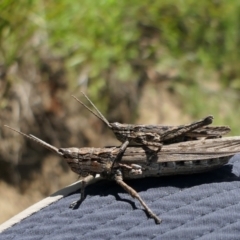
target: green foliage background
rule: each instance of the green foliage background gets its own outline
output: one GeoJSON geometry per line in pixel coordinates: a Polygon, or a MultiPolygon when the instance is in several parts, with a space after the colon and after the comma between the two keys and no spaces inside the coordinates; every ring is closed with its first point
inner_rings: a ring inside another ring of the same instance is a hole
{"type": "Polygon", "coordinates": [[[145,51],[144,59],[159,51],[155,64],[166,64],[170,62],[177,64],[181,71],[181,77],[194,78],[188,74],[193,72],[200,67],[220,72],[222,85],[240,90],[238,61],[239,57],[239,29],[240,3],[236,0],[195,1],[191,0],[174,1],[170,0],[156,1],[149,0],[143,1],[129,0],[116,1],[110,0],[89,1],[85,0],[80,1],[61,0],[57,1],[46,1],[22,0],[17,2],[13,0],[1,0],[0,5],[1,16],[0,23],[1,62],[7,67],[31,50],[37,51],[43,46],[53,54],[67,58],[66,64],[70,73],[84,66],[90,66],[90,77],[97,79],[98,84],[94,84],[93,88],[100,88],[104,79],[99,79],[100,72],[114,64],[120,80],[130,81],[135,74],[129,65],[130,61],[139,58],[139,39],[143,36],[139,26],[147,26],[155,29],[157,37],[145,51]]]}
{"type": "Polygon", "coordinates": [[[95,72],[107,67],[112,60],[123,64],[130,59],[134,59],[137,55],[137,46],[131,45],[129,50],[129,43],[137,42],[140,37],[139,24],[155,28],[161,34],[148,53],[162,47],[166,48],[168,58],[178,58],[184,55],[196,63],[201,64],[209,68],[220,68],[227,65],[222,71],[226,76],[232,71],[239,72],[236,62],[239,57],[239,1],[235,0],[230,1],[222,0],[208,1],[204,0],[197,2],[192,0],[170,1],[122,1],[105,0],[91,1],[84,0],[80,2],[67,0],[51,1],[44,1],[24,0],[17,2],[13,0],[4,0],[0,2],[1,18],[1,49],[2,53],[1,60],[8,65],[15,61],[17,56],[23,54],[23,49],[30,47],[27,43],[34,34],[40,34],[38,44],[47,44],[50,49],[61,56],[65,56],[74,50],[74,58],[68,61],[70,66],[88,62],[95,66],[95,72]]]}

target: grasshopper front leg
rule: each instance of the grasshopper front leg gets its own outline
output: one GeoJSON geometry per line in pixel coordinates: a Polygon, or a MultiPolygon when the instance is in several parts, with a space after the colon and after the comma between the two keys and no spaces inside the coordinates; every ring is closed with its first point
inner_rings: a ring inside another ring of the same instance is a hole
{"type": "Polygon", "coordinates": [[[129,145],[129,141],[127,139],[120,147],[116,157],[114,158],[111,169],[113,169],[113,168],[115,164],[116,163],[121,161],[121,158],[124,152],[128,146],[129,145]]]}
{"type": "MultiPolygon", "coordinates": [[[[141,137],[141,142],[144,146],[145,144],[149,150],[154,152],[154,154],[155,154],[161,150],[162,144],[158,142],[149,142],[146,140],[142,138],[142,135],[138,137],[141,137]],[[149,149],[150,145],[152,148],[152,146],[158,148],[155,150],[154,148],[154,150],[150,148],[149,149]]],[[[124,152],[128,146],[130,142],[130,140],[125,140],[119,148],[119,151],[117,155],[113,161],[112,168],[112,170],[115,164],[116,163],[121,161],[121,158],[124,152]]],[[[136,134],[140,134],[142,133],[138,133],[136,134]]]]}
{"type": "Polygon", "coordinates": [[[155,214],[152,211],[146,204],[137,192],[123,181],[122,174],[120,170],[117,170],[114,176],[115,181],[127,192],[134,198],[136,198],[144,208],[150,217],[154,219],[156,223],[156,224],[160,224],[162,220],[155,214]]]}
{"type": "Polygon", "coordinates": [[[89,175],[83,179],[81,183],[80,196],[79,200],[77,200],[71,203],[69,207],[70,208],[74,209],[78,208],[85,199],[85,190],[86,186],[90,181],[94,179],[94,176],[93,175],[89,175]]]}

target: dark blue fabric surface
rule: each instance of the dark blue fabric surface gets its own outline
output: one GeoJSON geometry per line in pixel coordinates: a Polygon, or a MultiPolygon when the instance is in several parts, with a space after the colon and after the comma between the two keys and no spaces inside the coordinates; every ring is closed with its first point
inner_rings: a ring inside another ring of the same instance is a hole
{"type": "Polygon", "coordinates": [[[232,239],[240,239],[240,155],[236,155],[230,160],[229,164],[217,170],[207,173],[188,176],[179,176],[159,178],[148,178],[144,179],[127,181],[128,184],[138,191],[147,204],[163,221],[160,225],[156,225],[154,221],[148,217],[140,204],[121,189],[116,183],[107,181],[102,181],[88,187],[86,191],[87,197],[78,209],[74,210],[68,208],[69,204],[73,201],[79,198],[79,193],[75,193],[45,208],[10,228],[6,230],[0,235],[0,239],[118,239],[232,239]]]}

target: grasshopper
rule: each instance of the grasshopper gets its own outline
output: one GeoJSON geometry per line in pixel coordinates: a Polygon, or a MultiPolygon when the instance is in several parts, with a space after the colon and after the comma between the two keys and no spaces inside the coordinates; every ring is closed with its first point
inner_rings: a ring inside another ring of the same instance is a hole
{"type": "Polygon", "coordinates": [[[108,126],[113,132],[118,140],[122,142],[119,152],[119,157],[115,158],[117,162],[121,155],[125,150],[129,144],[139,144],[144,145],[150,148],[151,147],[157,148],[156,152],[160,151],[163,144],[166,144],[180,142],[188,140],[193,140],[199,138],[199,137],[214,138],[220,137],[230,131],[230,128],[226,126],[206,127],[207,125],[211,124],[213,120],[213,116],[208,116],[200,120],[186,125],[174,126],[150,125],[144,125],[122,124],[117,122],[109,123],[108,121],[87,96],[87,95],[81,92],[88,101],[96,111],[97,113],[94,112],[87,106],[81,101],[74,96],[71,96],[98,118],[108,126]]]}
{"type": "Polygon", "coordinates": [[[161,220],[147,205],[136,191],[123,181],[125,179],[131,179],[149,177],[156,177],[168,175],[188,174],[205,172],[219,167],[227,163],[232,156],[240,151],[240,137],[231,137],[189,141],[165,145],[163,145],[161,151],[155,154],[144,145],[127,148],[121,157],[121,161],[114,164],[114,160],[118,156],[120,147],[96,148],[57,148],[32,135],[27,135],[6,125],[4,126],[37,143],[63,157],[70,167],[72,171],[83,177],[80,198],[69,206],[73,208],[80,205],[85,197],[85,188],[87,181],[90,177],[94,178],[98,173],[103,178],[114,180],[134,198],[138,200],[149,216],[155,220],[156,224],[160,224],[161,220]]]}

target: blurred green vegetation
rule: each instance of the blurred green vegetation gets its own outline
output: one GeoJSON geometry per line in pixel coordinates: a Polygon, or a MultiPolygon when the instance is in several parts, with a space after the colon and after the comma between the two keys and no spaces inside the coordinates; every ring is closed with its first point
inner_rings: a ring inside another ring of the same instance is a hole
{"type": "MultiPolygon", "coordinates": [[[[205,0],[201,1],[187,0],[174,1],[170,0],[155,1],[151,0],[123,0],[119,1],[109,0],[88,1],[60,0],[56,1],[42,0],[22,0],[18,1],[10,0],[1,0],[0,5],[0,63],[4,66],[5,72],[16,62],[26,61],[31,55],[31,62],[38,62],[40,56],[46,54],[64,59],[64,66],[67,71],[68,86],[73,89],[87,81],[88,89],[93,100],[99,98],[99,94],[116,80],[121,82],[138,81],[142,72],[152,69],[159,73],[169,74],[177,72],[170,80],[171,89],[181,97],[185,111],[195,117],[203,114],[211,105],[211,113],[218,115],[224,99],[232,104],[234,111],[226,111],[225,115],[233,125],[236,132],[240,133],[234,119],[239,119],[240,113],[239,107],[240,73],[239,63],[240,59],[240,2],[236,0],[205,0]],[[78,77],[80,72],[85,72],[88,79],[78,77]],[[208,87],[217,84],[217,88],[209,90],[208,87]]],[[[14,81],[11,77],[6,77],[7,81],[14,81]]],[[[226,121],[219,119],[218,123],[226,121]]]]}

